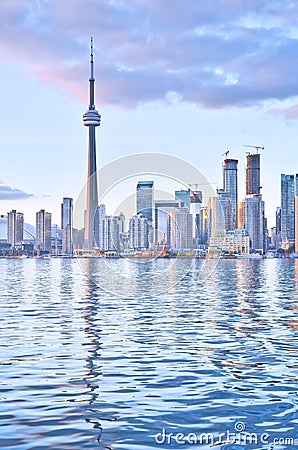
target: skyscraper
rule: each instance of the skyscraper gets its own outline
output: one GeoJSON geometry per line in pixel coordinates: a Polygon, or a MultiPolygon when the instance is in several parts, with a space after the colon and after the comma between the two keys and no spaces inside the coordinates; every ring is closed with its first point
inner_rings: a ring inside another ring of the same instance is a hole
{"type": "Polygon", "coordinates": [[[209,198],[208,206],[209,228],[209,237],[214,237],[218,235],[222,235],[223,231],[227,230],[231,230],[231,219],[232,205],[231,196],[226,192],[222,189],[217,189],[217,195],[209,198]]]}
{"type": "Polygon", "coordinates": [[[154,203],[154,226],[155,244],[158,245],[162,244],[164,241],[164,235],[166,238],[166,244],[170,246],[170,237],[168,227],[168,213],[172,211],[176,208],[180,206],[180,201],[176,200],[155,200],[154,203]]]}
{"type": "Polygon", "coordinates": [[[201,245],[207,245],[208,243],[208,221],[209,223],[208,216],[208,208],[207,206],[203,206],[200,210],[199,219],[198,240],[198,244],[201,245]]]}
{"type": "Polygon", "coordinates": [[[180,207],[176,208],[168,214],[169,225],[170,241],[170,245],[172,248],[177,250],[182,249],[188,249],[193,248],[193,240],[192,235],[193,219],[187,207],[180,207]]]}
{"type": "Polygon", "coordinates": [[[152,212],[153,208],[153,185],[154,185],[153,181],[139,181],[137,185],[136,197],[137,209],[137,214],[142,214],[148,220],[148,224],[149,232],[151,231],[153,222],[152,212]]]}
{"type": "Polygon", "coordinates": [[[148,234],[148,219],[142,214],[137,214],[130,218],[129,223],[129,235],[130,247],[134,249],[146,249],[149,247],[148,234]]]}
{"type": "Polygon", "coordinates": [[[276,220],[276,249],[280,248],[281,244],[281,207],[277,207],[276,210],[275,218],[276,220]]]}
{"type": "Polygon", "coordinates": [[[51,252],[51,213],[47,212],[43,209],[36,213],[36,242],[35,247],[38,252],[51,252]]]}
{"type": "Polygon", "coordinates": [[[14,247],[18,244],[20,244],[23,239],[24,225],[24,217],[23,213],[17,212],[16,210],[12,210],[12,211],[8,213],[7,220],[7,241],[14,247]]]}
{"type": "Polygon", "coordinates": [[[73,223],[73,199],[65,197],[61,206],[61,218],[62,240],[62,253],[70,255],[73,253],[73,239],[72,235],[73,223]]]}
{"type": "Polygon", "coordinates": [[[8,220],[7,216],[3,215],[1,215],[0,218],[0,243],[3,242],[7,242],[8,230],[8,220]]]}
{"type": "Polygon", "coordinates": [[[187,207],[189,210],[190,208],[190,197],[191,193],[190,189],[184,190],[186,189],[182,189],[180,190],[176,190],[175,193],[175,199],[181,202],[181,207],[187,207]]]}
{"type": "Polygon", "coordinates": [[[296,174],[295,179],[295,253],[297,253],[298,255],[298,174],[296,174]]]}
{"type": "Polygon", "coordinates": [[[98,205],[98,196],[97,177],[96,170],[97,172],[96,157],[96,146],[95,127],[99,126],[101,117],[97,110],[95,108],[95,91],[94,87],[95,83],[94,72],[93,49],[93,40],[91,37],[90,71],[89,86],[89,108],[83,116],[83,124],[89,128],[88,164],[86,206],[85,221],[85,233],[84,238],[85,244],[85,248],[91,249],[95,246],[94,227],[95,217],[98,205]]]}
{"type": "Polygon", "coordinates": [[[237,224],[239,228],[245,228],[245,224],[246,220],[245,216],[246,212],[246,204],[245,199],[244,199],[240,201],[238,208],[238,217],[237,224]]]}
{"type": "Polygon", "coordinates": [[[246,196],[245,203],[245,230],[248,232],[250,240],[250,249],[253,251],[258,251],[263,252],[264,248],[264,205],[261,194],[257,195],[252,194],[246,196]]]}
{"type": "Polygon", "coordinates": [[[290,245],[294,243],[295,235],[295,182],[294,175],[281,174],[281,237],[282,245],[284,249],[288,249],[290,245]]]}
{"type": "Polygon", "coordinates": [[[229,194],[231,198],[231,229],[236,229],[238,220],[237,214],[238,196],[238,178],[237,174],[238,170],[238,160],[234,159],[225,159],[223,167],[223,190],[229,194]]]}
{"type": "Polygon", "coordinates": [[[260,181],[260,154],[256,153],[258,154],[249,154],[246,156],[247,160],[246,177],[246,195],[256,194],[256,195],[260,194],[260,188],[261,190],[260,181]]]}
{"type": "Polygon", "coordinates": [[[189,210],[192,215],[193,219],[193,236],[195,248],[197,246],[199,237],[200,223],[200,211],[202,203],[202,192],[197,190],[190,192],[190,208],[189,210]]]}

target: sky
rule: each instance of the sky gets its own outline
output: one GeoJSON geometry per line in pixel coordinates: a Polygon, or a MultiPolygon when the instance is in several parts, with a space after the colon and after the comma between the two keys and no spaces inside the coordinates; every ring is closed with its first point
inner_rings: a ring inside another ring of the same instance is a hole
{"type": "Polygon", "coordinates": [[[26,0],[1,0],[0,5],[0,120],[1,128],[0,215],[14,208],[25,213],[25,222],[35,224],[35,212],[43,208],[53,213],[53,223],[60,223],[60,204],[64,196],[77,197],[85,183],[87,172],[87,130],[82,123],[82,116],[88,105],[89,54],[90,36],[94,37],[96,92],[96,105],[102,117],[102,124],[97,130],[98,164],[99,168],[118,158],[143,152],[165,153],[184,159],[198,168],[215,188],[222,187],[222,169],[223,153],[229,150],[229,157],[239,159],[239,199],[244,195],[246,151],[255,151],[243,145],[266,147],[261,153],[261,185],[270,227],[274,225],[275,208],[280,205],[280,173],[298,173],[297,143],[298,109],[298,2],[287,0],[26,0]]]}

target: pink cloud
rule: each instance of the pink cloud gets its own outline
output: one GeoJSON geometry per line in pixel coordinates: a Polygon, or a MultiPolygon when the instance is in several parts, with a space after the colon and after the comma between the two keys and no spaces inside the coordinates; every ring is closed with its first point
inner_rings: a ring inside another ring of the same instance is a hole
{"type": "Polygon", "coordinates": [[[281,109],[283,108],[275,108],[270,111],[273,115],[278,116],[282,116],[286,118],[288,120],[297,120],[298,118],[298,104],[294,105],[290,106],[292,107],[281,109]]]}
{"type": "MultiPolygon", "coordinates": [[[[229,106],[243,107],[260,104],[269,99],[286,100],[298,95],[298,83],[295,75],[298,70],[298,41],[290,37],[285,25],[287,13],[293,12],[293,3],[289,0],[268,4],[268,0],[208,0],[201,2],[194,0],[185,1],[179,0],[161,0],[157,2],[149,0],[114,1],[106,0],[36,1],[16,0],[0,3],[0,60],[20,65],[46,83],[54,85],[57,89],[76,97],[86,104],[89,54],[89,36],[93,33],[95,40],[96,82],[97,104],[118,104],[124,107],[132,107],[151,101],[167,101],[170,92],[175,92],[179,99],[208,108],[222,108],[229,106]],[[256,15],[260,24],[274,19],[275,27],[253,25],[256,15]]],[[[288,118],[295,118],[296,111],[289,108],[288,118]]]]}

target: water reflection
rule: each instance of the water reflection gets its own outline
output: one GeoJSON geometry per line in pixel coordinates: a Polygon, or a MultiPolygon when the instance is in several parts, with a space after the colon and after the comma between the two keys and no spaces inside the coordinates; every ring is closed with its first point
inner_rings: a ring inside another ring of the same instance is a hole
{"type": "MultiPolygon", "coordinates": [[[[180,270],[165,260],[138,266],[116,261],[109,262],[128,276],[132,270],[131,292],[136,294],[128,297],[112,295],[99,287],[96,281],[102,267],[97,260],[87,260],[56,260],[0,261],[2,281],[0,285],[0,315],[3,325],[1,331],[1,380],[0,384],[1,406],[0,449],[11,448],[21,450],[51,448],[56,450],[112,448],[116,450],[148,450],[160,448],[154,437],[164,428],[173,433],[208,432],[218,435],[228,429],[233,432],[236,421],[243,421],[248,432],[269,433],[272,438],[295,436],[298,409],[297,380],[298,263],[293,260],[267,260],[255,261],[221,260],[205,283],[198,282],[202,261],[196,261],[181,281],[173,285],[177,273],[185,270],[184,259],[180,260],[180,270]],[[157,296],[151,296],[150,287],[145,290],[148,277],[158,270],[166,272],[171,288],[157,296]],[[12,288],[14,282],[19,291],[12,288]]],[[[179,449],[181,444],[173,442],[163,448],[179,449]]]]}

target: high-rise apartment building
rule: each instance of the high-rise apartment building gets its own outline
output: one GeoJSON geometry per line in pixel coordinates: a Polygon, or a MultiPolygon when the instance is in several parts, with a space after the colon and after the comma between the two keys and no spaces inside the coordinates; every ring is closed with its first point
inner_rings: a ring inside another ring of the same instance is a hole
{"type": "Polygon", "coordinates": [[[138,214],[131,217],[129,221],[129,237],[130,247],[136,250],[139,249],[146,249],[149,247],[148,234],[148,218],[141,214],[138,214]]]}
{"type": "Polygon", "coordinates": [[[5,243],[7,242],[8,230],[8,220],[7,216],[3,215],[0,215],[0,243],[5,243]]]}
{"type": "Polygon", "coordinates": [[[104,220],[106,216],[106,208],[104,204],[100,204],[97,210],[96,228],[95,231],[95,237],[96,245],[100,251],[104,251],[105,247],[104,240],[104,233],[105,235],[104,228],[104,220]]]}
{"type": "Polygon", "coordinates": [[[256,195],[252,194],[246,196],[245,203],[245,219],[246,221],[245,226],[245,230],[248,232],[250,240],[250,247],[251,251],[255,251],[262,252],[264,251],[264,206],[261,195],[256,195]]]}
{"type": "Polygon", "coordinates": [[[294,175],[281,174],[281,237],[282,247],[286,250],[292,245],[294,244],[295,236],[295,179],[294,175]]]}
{"type": "Polygon", "coordinates": [[[88,163],[87,186],[86,208],[85,217],[85,224],[84,245],[86,249],[92,249],[95,245],[95,219],[98,206],[98,190],[97,181],[96,146],[96,140],[95,127],[100,125],[101,116],[95,108],[95,83],[94,72],[93,49],[93,41],[91,37],[90,71],[89,86],[89,105],[88,109],[83,116],[83,124],[88,127],[89,132],[88,143],[88,163]]]}
{"type": "Polygon", "coordinates": [[[191,193],[190,189],[182,189],[180,190],[176,190],[175,193],[175,200],[180,201],[181,203],[181,207],[188,207],[186,208],[190,209],[190,201],[191,193]]]}
{"type": "Polygon", "coordinates": [[[298,174],[296,174],[295,179],[295,253],[298,254],[298,174]]]}
{"type": "Polygon", "coordinates": [[[51,213],[47,212],[43,209],[36,213],[36,240],[35,247],[38,252],[51,252],[51,213]]]}
{"type": "Polygon", "coordinates": [[[69,255],[73,254],[73,238],[72,234],[73,228],[73,198],[64,197],[61,206],[61,219],[62,241],[62,254],[69,255]]]}
{"type": "Polygon", "coordinates": [[[260,194],[260,188],[261,190],[260,181],[260,154],[256,153],[258,154],[248,154],[246,157],[247,161],[246,174],[246,195],[252,195],[252,194],[256,195],[260,194]]]}
{"type": "Polygon", "coordinates": [[[170,245],[172,248],[177,250],[182,249],[189,249],[193,248],[193,236],[192,238],[193,220],[192,216],[189,212],[189,209],[186,207],[178,207],[168,214],[169,227],[170,241],[170,245]]]}
{"type": "Polygon", "coordinates": [[[238,216],[237,218],[238,200],[238,160],[234,159],[225,159],[223,167],[223,190],[229,194],[231,198],[231,230],[237,229],[238,216]]]}
{"type": "Polygon", "coordinates": [[[125,217],[123,213],[118,216],[106,216],[103,220],[103,248],[99,250],[110,251],[114,251],[119,252],[122,250],[120,237],[124,232],[124,227],[125,217]]]}
{"type": "Polygon", "coordinates": [[[208,212],[208,208],[207,206],[203,206],[200,210],[199,218],[198,237],[198,245],[208,245],[208,229],[209,223],[208,212]]]}
{"type": "Polygon", "coordinates": [[[239,203],[238,210],[238,219],[237,223],[239,228],[243,228],[244,230],[246,221],[245,214],[246,206],[245,199],[244,199],[239,203]]]}
{"type": "Polygon", "coordinates": [[[167,245],[170,246],[170,237],[168,225],[168,213],[179,207],[181,203],[179,200],[172,200],[158,200],[154,201],[154,240],[156,245],[162,245],[164,242],[164,238],[167,245]]]}
{"type": "Polygon", "coordinates": [[[137,214],[142,214],[146,218],[148,222],[148,226],[151,231],[153,223],[153,198],[154,188],[153,190],[154,185],[153,181],[139,181],[137,185],[136,192],[136,204],[137,214]]]}
{"type": "Polygon", "coordinates": [[[10,243],[12,247],[15,247],[16,245],[21,243],[23,239],[24,227],[24,217],[23,213],[18,212],[15,210],[13,210],[7,214],[7,239],[8,243],[10,243]]]}
{"type": "Polygon", "coordinates": [[[230,194],[226,192],[222,189],[217,189],[217,195],[209,198],[208,206],[209,228],[209,238],[214,237],[218,235],[222,235],[222,231],[231,230],[232,228],[232,202],[230,194]]]}
{"type": "Polygon", "coordinates": [[[276,234],[275,238],[276,242],[276,249],[280,248],[281,246],[281,207],[277,207],[275,216],[276,222],[275,228],[276,228],[275,234],[276,234]]]}
{"type": "Polygon", "coordinates": [[[194,245],[196,248],[199,243],[200,218],[200,213],[202,202],[202,192],[200,191],[195,190],[190,192],[190,213],[192,214],[193,220],[193,229],[192,233],[194,241],[194,245]]]}

